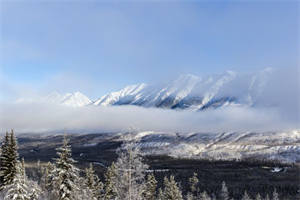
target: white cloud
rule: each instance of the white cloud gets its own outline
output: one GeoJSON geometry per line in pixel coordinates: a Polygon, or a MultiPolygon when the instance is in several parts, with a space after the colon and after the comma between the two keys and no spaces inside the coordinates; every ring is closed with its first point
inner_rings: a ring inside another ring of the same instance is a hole
{"type": "MultiPolygon", "coordinates": [[[[252,84],[250,91],[248,82],[252,80],[247,75],[241,76],[223,87],[219,95],[247,96],[249,92],[253,98],[254,103],[249,106],[236,105],[217,109],[210,109],[203,111],[196,112],[188,111],[179,111],[163,109],[146,108],[131,106],[98,107],[90,106],[78,108],[74,108],[37,102],[33,103],[14,103],[4,102],[0,103],[0,122],[1,132],[14,128],[18,132],[26,132],[67,131],[71,132],[120,131],[133,127],[142,130],[190,132],[200,132],[207,131],[211,132],[220,131],[267,131],[287,129],[295,129],[300,128],[300,97],[299,73],[297,68],[287,68],[276,70],[266,76],[263,72],[261,76],[257,76],[255,80],[262,80],[252,84]]],[[[17,89],[13,87],[15,91],[22,91],[22,93],[33,93],[23,87],[17,89]]],[[[33,94],[32,98],[36,98],[33,94]]]]}
{"type": "Polygon", "coordinates": [[[259,110],[247,107],[239,106],[228,107],[216,110],[209,110],[202,112],[179,111],[137,107],[131,106],[109,107],[89,107],[73,108],[64,106],[44,104],[2,104],[0,120],[2,132],[13,128],[18,132],[46,132],[51,131],[86,132],[120,131],[128,129],[130,127],[134,127],[140,130],[169,131],[185,132],[206,131],[212,132],[219,131],[267,131],[285,129],[299,128],[296,123],[285,121],[281,118],[280,113],[273,109],[261,109],[259,110]]]}

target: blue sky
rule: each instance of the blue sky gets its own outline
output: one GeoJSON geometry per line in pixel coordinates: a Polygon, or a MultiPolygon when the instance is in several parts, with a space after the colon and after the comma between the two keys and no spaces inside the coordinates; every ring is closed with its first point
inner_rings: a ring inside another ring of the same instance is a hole
{"type": "Polygon", "coordinates": [[[161,1],[62,1],[0,1],[1,22],[0,53],[1,57],[0,70],[0,88],[2,92],[0,99],[6,99],[33,93],[46,93],[56,90],[60,92],[73,92],[79,90],[93,99],[113,90],[117,90],[129,84],[158,81],[175,77],[183,73],[202,75],[214,73],[221,73],[227,70],[242,71],[256,71],[267,67],[280,68],[299,66],[299,1],[161,1]]]}

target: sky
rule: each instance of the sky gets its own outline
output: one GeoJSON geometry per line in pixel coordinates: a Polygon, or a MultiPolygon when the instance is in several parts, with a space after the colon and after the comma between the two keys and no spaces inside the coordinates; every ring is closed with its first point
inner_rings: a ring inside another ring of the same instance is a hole
{"type": "Polygon", "coordinates": [[[4,101],[30,94],[41,93],[46,94],[56,90],[61,93],[80,91],[85,94],[93,100],[109,92],[120,89],[127,85],[144,82],[148,83],[168,79],[186,73],[198,75],[221,73],[227,70],[242,71],[242,72],[255,71],[268,67],[276,68],[299,67],[299,1],[163,1],[33,1],[1,0],[0,5],[0,19],[1,25],[0,44],[0,87],[1,91],[0,100],[4,101]]]}

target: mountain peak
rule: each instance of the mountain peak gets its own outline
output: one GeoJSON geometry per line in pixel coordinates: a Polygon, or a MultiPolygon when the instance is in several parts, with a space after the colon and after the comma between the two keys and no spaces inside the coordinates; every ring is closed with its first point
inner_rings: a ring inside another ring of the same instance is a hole
{"type": "Polygon", "coordinates": [[[28,98],[22,98],[17,100],[16,102],[19,103],[37,103],[35,102],[42,103],[48,103],[52,104],[65,105],[75,107],[79,107],[87,105],[92,103],[89,99],[88,97],[87,97],[83,94],[81,92],[67,93],[63,95],[56,91],[52,92],[46,96],[42,97],[41,96],[34,98],[36,99],[28,98]]]}

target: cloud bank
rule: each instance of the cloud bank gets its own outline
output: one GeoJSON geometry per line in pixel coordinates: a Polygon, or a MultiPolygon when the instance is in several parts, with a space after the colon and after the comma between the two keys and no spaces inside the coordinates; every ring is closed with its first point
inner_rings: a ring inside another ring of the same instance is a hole
{"type": "Polygon", "coordinates": [[[56,132],[61,131],[82,133],[101,132],[111,132],[124,131],[131,127],[141,130],[147,130],[171,132],[195,132],[238,131],[267,131],[299,128],[296,122],[284,121],[276,109],[258,109],[242,106],[232,106],[215,110],[209,110],[201,112],[179,111],[137,107],[133,106],[107,107],[84,107],[76,108],[56,105],[36,104],[1,104],[2,112],[0,117],[1,127],[1,132],[14,128],[18,133],[47,132],[56,132]]]}
{"type": "MultiPolygon", "coordinates": [[[[208,109],[203,111],[195,112],[187,110],[173,110],[153,108],[147,108],[132,106],[115,106],[107,107],[95,106],[71,107],[42,102],[26,102],[20,103],[4,102],[0,102],[0,131],[3,133],[12,128],[20,133],[63,132],[81,133],[104,132],[115,132],[128,130],[128,128],[133,127],[139,130],[145,130],[171,132],[212,132],[235,131],[274,131],[300,128],[300,91],[299,72],[297,68],[284,68],[286,69],[275,70],[267,69],[250,78],[246,75],[240,76],[233,81],[221,88],[220,95],[239,96],[249,97],[246,95],[251,94],[251,104],[244,104],[232,105],[216,109],[208,109]],[[249,80],[251,84],[249,88],[249,80]]],[[[247,98],[244,102],[248,102],[247,98]]]]}

